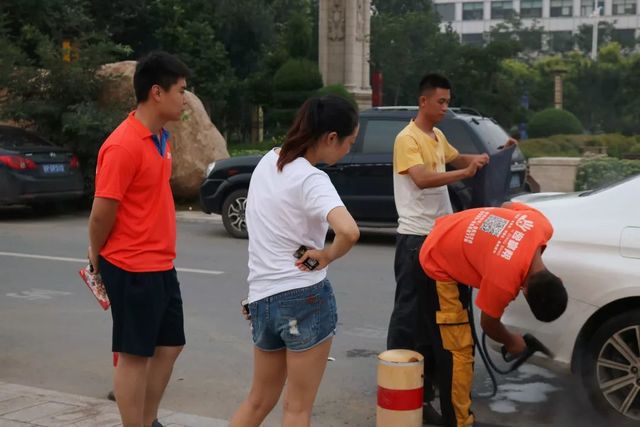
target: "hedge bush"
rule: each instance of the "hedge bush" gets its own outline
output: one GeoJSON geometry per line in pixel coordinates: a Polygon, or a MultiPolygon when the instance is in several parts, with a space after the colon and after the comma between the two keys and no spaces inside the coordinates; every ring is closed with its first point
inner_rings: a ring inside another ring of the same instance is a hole
{"type": "Polygon", "coordinates": [[[578,118],[568,111],[554,108],[550,108],[536,113],[530,119],[527,127],[529,136],[535,138],[545,137],[560,134],[579,134],[583,133],[583,127],[578,118]]]}
{"type": "Polygon", "coordinates": [[[273,81],[274,87],[276,91],[307,91],[312,92],[323,86],[322,79],[317,63],[304,59],[288,59],[276,72],[273,81]]]}
{"type": "Polygon", "coordinates": [[[519,146],[526,157],[581,157],[585,151],[592,147],[605,147],[607,156],[618,158],[622,158],[625,154],[640,154],[640,135],[636,136],[626,136],[619,134],[604,134],[600,135],[557,135],[547,138],[525,140],[520,142],[519,146]]]}
{"type": "Polygon", "coordinates": [[[329,85],[321,88],[316,91],[316,95],[321,96],[330,95],[334,95],[339,96],[348,100],[357,110],[357,104],[354,95],[347,90],[344,85],[340,84],[335,84],[333,85],[329,85]]]}
{"type": "Polygon", "coordinates": [[[318,66],[315,62],[305,59],[298,59],[294,58],[286,61],[276,72],[273,79],[274,88],[273,101],[273,107],[265,112],[265,123],[268,127],[277,132],[284,132],[292,123],[296,112],[303,103],[307,99],[314,94],[316,90],[322,87],[322,78],[318,66]]]}
{"type": "Polygon", "coordinates": [[[227,148],[229,153],[231,157],[243,156],[248,155],[262,155],[264,154],[274,147],[281,146],[284,141],[284,136],[280,136],[276,137],[273,137],[269,139],[265,139],[265,141],[260,144],[230,144],[227,148]]]}
{"type": "Polygon", "coordinates": [[[640,160],[622,160],[614,158],[595,158],[597,159],[585,160],[578,167],[575,184],[575,190],[580,191],[589,190],[604,186],[615,182],[627,177],[640,174],[640,160]]]}

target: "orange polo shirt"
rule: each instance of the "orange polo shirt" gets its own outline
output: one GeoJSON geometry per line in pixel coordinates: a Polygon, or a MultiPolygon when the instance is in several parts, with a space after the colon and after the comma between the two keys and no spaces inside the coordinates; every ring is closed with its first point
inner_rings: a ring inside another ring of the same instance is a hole
{"type": "Polygon", "coordinates": [[[456,281],[479,289],[476,305],[484,312],[494,318],[500,318],[506,307],[517,295],[527,275],[536,250],[540,247],[544,247],[553,234],[553,228],[545,216],[537,210],[521,203],[514,203],[508,208],[485,208],[471,209],[437,219],[433,230],[426,239],[421,249],[419,257],[421,266],[430,278],[440,281],[456,281]]]}
{"type": "Polygon", "coordinates": [[[176,231],[175,208],[170,183],[172,158],[168,142],[163,156],[152,139],[152,132],[136,119],[134,111],[114,130],[101,147],[98,156],[95,186],[95,197],[113,199],[119,201],[115,223],[105,245],[100,251],[100,255],[113,264],[124,270],[132,272],[141,272],[164,271],[172,269],[176,253],[176,231]]]}

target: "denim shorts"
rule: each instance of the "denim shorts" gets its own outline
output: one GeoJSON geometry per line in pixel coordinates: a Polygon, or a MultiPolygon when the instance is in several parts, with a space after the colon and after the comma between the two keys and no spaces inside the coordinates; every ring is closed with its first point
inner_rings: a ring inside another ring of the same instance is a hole
{"type": "Polygon", "coordinates": [[[261,299],[250,304],[249,308],[251,316],[253,341],[257,348],[264,351],[274,351],[285,349],[292,351],[303,351],[311,349],[326,340],[334,336],[337,322],[337,315],[335,297],[330,282],[326,278],[315,285],[283,292],[261,299]]]}

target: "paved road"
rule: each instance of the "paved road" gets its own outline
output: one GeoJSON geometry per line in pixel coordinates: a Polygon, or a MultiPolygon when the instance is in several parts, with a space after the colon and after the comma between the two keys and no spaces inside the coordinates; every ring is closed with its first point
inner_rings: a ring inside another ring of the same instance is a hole
{"type": "MultiPolygon", "coordinates": [[[[4,209],[0,214],[0,381],[44,388],[91,397],[104,397],[111,385],[110,314],[101,310],[77,275],[86,251],[86,214],[35,215],[28,210],[4,209]]],[[[188,345],[179,361],[163,404],[166,409],[227,420],[247,392],[251,376],[251,343],[248,325],[239,313],[239,302],[246,293],[246,241],[229,238],[220,223],[179,222],[177,267],[187,270],[179,273],[183,291],[188,345]]],[[[366,232],[357,246],[347,258],[332,265],[330,275],[337,296],[340,322],[332,353],[336,360],[329,364],[314,410],[314,426],[373,426],[375,422],[376,378],[376,355],[385,349],[386,327],[392,306],[394,287],[392,264],[394,248],[393,234],[388,232],[366,232]]],[[[474,400],[474,409],[480,421],[499,426],[602,426],[580,396],[580,388],[566,375],[554,368],[526,364],[520,371],[504,379],[497,398],[474,400]]],[[[486,373],[478,362],[474,393],[485,393],[490,385],[486,373]]],[[[266,426],[278,426],[279,411],[267,419],[266,426]]]]}

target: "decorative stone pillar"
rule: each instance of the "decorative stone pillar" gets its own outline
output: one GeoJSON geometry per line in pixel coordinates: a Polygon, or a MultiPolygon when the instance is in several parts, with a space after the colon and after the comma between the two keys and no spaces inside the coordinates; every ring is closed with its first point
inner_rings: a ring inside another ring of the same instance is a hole
{"type": "Polygon", "coordinates": [[[319,66],[325,85],[338,84],[343,84],[355,97],[359,107],[362,109],[371,107],[371,90],[369,78],[370,9],[370,0],[319,0],[319,66]]]}

